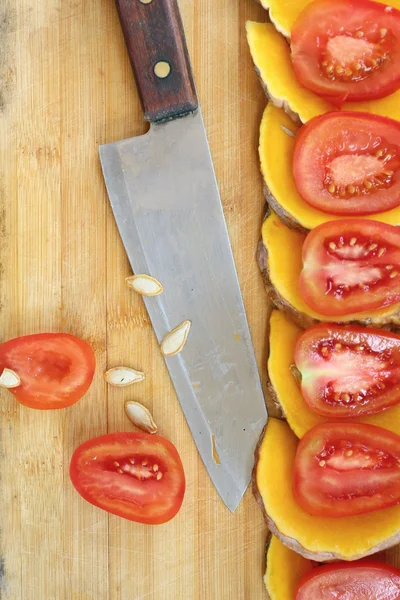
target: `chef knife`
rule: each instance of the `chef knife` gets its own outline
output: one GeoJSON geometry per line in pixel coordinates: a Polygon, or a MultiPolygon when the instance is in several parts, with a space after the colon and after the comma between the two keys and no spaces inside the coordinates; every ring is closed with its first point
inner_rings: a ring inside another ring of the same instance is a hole
{"type": "Polygon", "coordinates": [[[151,127],[146,135],[100,146],[100,157],[108,194],[121,237],[134,273],[148,274],[160,281],[164,289],[161,295],[143,299],[159,342],[169,332],[185,320],[192,322],[189,337],[181,353],[165,360],[184,413],[203,461],[220,496],[231,511],[236,509],[249,483],[253,462],[254,448],[267,419],[266,409],[209,148],[194,83],[178,6],[176,0],[115,0],[145,116],[151,127]]]}

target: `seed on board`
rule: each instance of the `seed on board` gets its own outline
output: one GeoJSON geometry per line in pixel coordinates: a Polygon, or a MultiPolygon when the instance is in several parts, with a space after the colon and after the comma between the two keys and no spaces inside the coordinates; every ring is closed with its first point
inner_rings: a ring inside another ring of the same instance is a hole
{"type": "Polygon", "coordinates": [[[14,371],[10,369],[5,368],[0,376],[0,387],[4,387],[8,389],[15,388],[19,386],[21,382],[19,375],[14,371]]]}
{"type": "MultiPolygon", "coordinates": [[[[134,401],[126,401],[125,404],[125,411],[127,416],[134,425],[143,430],[151,434],[157,433],[158,428],[150,412],[146,407],[139,403],[134,401]]],[[[135,460],[131,459],[131,464],[134,464],[135,460]]]]}
{"type": "Polygon", "coordinates": [[[126,278],[127,285],[133,289],[138,293],[142,295],[150,297],[158,295],[163,292],[163,287],[161,283],[155,278],[145,274],[138,274],[126,278]]]}
{"type": "Polygon", "coordinates": [[[191,321],[185,320],[178,326],[167,334],[162,341],[161,346],[161,351],[163,355],[169,357],[177,354],[181,352],[186,343],[191,325],[191,321]]]}
{"type": "Polygon", "coordinates": [[[119,387],[124,387],[144,380],[146,375],[142,372],[128,367],[120,366],[122,367],[115,367],[106,371],[104,375],[105,381],[111,385],[119,387]]]}

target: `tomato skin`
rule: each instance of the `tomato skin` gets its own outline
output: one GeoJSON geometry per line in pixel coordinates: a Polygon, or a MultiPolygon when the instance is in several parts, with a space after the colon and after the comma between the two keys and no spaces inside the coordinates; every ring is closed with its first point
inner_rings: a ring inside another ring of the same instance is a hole
{"type": "Polygon", "coordinates": [[[291,53],[294,70],[297,78],[303,86],[339,108],[345,101],[362,101],[382,98],[396,91],[400,86],[400,11],[370,0],[315,0],[302,11],[292,29],[291,36],[291,53]],[[371,67],[363,57],[364,51],[360,48],[361,71],[354,71],[354,65],[360,59],[335,61],[329,50],[330,41],[338,36],[354,39],[359,31],[363,33],[362,40],[373,48],[370,58],[379,62],[378,66],[371,67]],[[339,76],[334,70],[330,77],[325,69],[331,65],[352,69],[351,79],[342,72],[339,76]],[[379,33],[381,29],[388,31],[384,38],[380,40],[379,33]],[[324,61],[330,64],[324,66],[324,61]]]}
{"type": "Polygon", "coordinates": [[[158,435],[151,435],[143,433],[128,432],[103,435],[86,441],[75,450],[70,463],[70,478],[77,492],[89,503],[110,513],[132,521],[148,524],[162,524],[173,518],[179,510],[183,501],[186,486],[183,466],[177,450],[170,441],[158,435]]]}
{"type": "Polygon", "coordinates": [[[302,249],[303,268],[300,277],[299,284],[300,292],[305,302],[314,310],[328,317],[346,316],[394,305],[400,301],[400,228],[371,220],[356,219],[325,222],[312,230],[307,236],[302,249]]]}
{"type": "Polygon", "coordinates": [[[332,324],[317,324],[304,331],[297,340],[295,351],[295,363],[302,376],[301,387],[303,397],[311,409],[317,413],[330,419],[356,417],[378,413],[400,402],[400,336],[384,330],[348,325],[332,324]]]}
{"type": "Polygon", "coordinates": [[[296,501],[303,510],[311,515],[332,518],[358,515],[383,509],[400,503],[400,436],[379,427],[356,423],[337,422],[316,425],[305,434],[299,443],[294,461],[293,492],[296,501]]]}
{"type": "Polygon", "coordinates": [[[293,172],[297,189],[304,200],[317,209],[331,214],[360,216],[383,212],[400,205],[400,122],[388,118],[363,112],[332,112],[315,117],[301,127],[296,137],[293,160],[293,172]],[[336,180],[339,160],[347,170],[338,174],[342,176],[342,183],[336,180]],[[351,173],[357,173],[356,179],[351,179],[351,173]]]}
{"type": "Polygon", "coordinates": [[[90,345],[85,341],[72,335],[61,333],[43,333],[19,337],[0,344],[0,373],[5,367],[13,370],[18,374],[21,380],[21,385],[15,388],[9,389],[18,402],[28,407],[44,410],[65,408],[77,402],[88,390],[92,382],[95,370],[95,355],[90,345]]]}
{"type": "Polygon", "coordinates": [[[376,561],[362,560],[350,564],[342,562],[315,568],[305,575],[300,581],[297,587],[295,600],[339,600],[344,597],[348,600],[367,600],[372,598],[382,600],[400,600],[400,570],[389,565],[376,561]]]}

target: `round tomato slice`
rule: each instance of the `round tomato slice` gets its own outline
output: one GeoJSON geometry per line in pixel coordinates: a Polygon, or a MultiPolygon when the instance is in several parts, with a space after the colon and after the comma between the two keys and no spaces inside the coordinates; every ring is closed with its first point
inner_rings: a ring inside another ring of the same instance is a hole
{"type": "Polygon", "coordinates": [[[381,308],[400,302],[400,228],[370,220],[355,219],[331,221],[318,226],[307,235],[302,252],[303,267],[300,277],[300,293],[307,304],[313,309],[326,316],[344,316],[381,308]]]}
{"type": "Polygon", "coordinates": [[[382,411],[400,402],[400,336],[383,330],[333,324],[319,324],[304,331],[298,339],[295,351],[295,364],[301,375],[301,387],[303,397],[312,410],[321,415],[330,419],[364,416],[382,411]]]}
{"type": "Polygon", "coordinates": [[[316,0],[307,6],[298,18],[291,32],[291,51],[294,71],[301,84],[308,89],[338,106],[347,101],[358,101],[381,98],[390,94],[400,88],[400,11],[388,6],[367,0],[316,0]]]}
{"type": "Polygon", "coordinates": [[[344,215],[365,215],[390,210],[400,204],[400,122],[391,119],[366,113],[341,112],[343,113],[330,113],[314,118],[301,128],[296,138],[293,162],[293,171],[297,189],[305,201],[319,210],[333,214],[344,215]]]}
{"type": "Polygon", "coordinates": [[[0,373],[6,368],[13,370],[20,377],[21,383],[18,387],[8,389],[22,405],[37,409],[55,409],[67,407],[78,401],[90,387],[95,371],[95,357],[91,346],[86,342],[72,335],[60,333],[43,333],[15,338],[0,345],[0,373]]]}
{"type": "Polygon", "coordinates": [[[116,433],[101,436],[87,441],[76,449],[71,459],[70,474],[73,485],[81,496],[90,503],[108,512],[130,520],[148,524],[160,524],[168,521],[174,517],[181,507],[185,490],[185,478],[182,463],[175,446],[168,440],[160,436],[141,433],[116,433]]]}
{"type": "Polygon", "coordinates": [[[301,579],[297,588],[295,600],[379,600],[400,600],[400,570],[396,568],[377,561],[369,561],[365,560],[350,564],[346,563],[338,563],[319,567],[312,570],[301,579]]]}
{"type": "Polygon", "coordinates": [[[400,503],[400,436],[376,426],[354,423],[322,423],[309,430],[299,442],[294,462],[293,491],[296,500],[302,509],[312,515],[333,518],[357,515],[380,510],[400,503]]]}

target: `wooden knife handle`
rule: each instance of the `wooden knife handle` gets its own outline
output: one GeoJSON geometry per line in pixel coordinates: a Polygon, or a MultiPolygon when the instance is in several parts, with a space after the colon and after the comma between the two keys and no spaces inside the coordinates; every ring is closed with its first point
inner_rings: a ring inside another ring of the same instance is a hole
{"type": "Polygon", "coordinates": [[[157,122],[176,118],[196,110],[198,102],[181,19],[178,7],[177,0],[116,0],[116,5],[140,96],[146,120],[157,122]]]}

